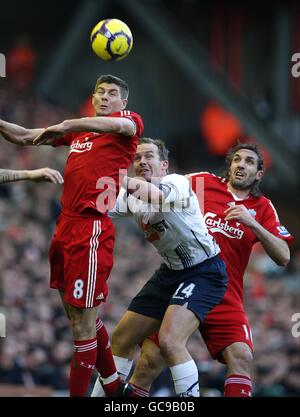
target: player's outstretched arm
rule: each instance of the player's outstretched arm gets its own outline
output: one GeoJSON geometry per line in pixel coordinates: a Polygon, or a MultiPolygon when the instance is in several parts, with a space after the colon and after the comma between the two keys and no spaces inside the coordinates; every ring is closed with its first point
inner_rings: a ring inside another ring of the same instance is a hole
{"type": "Polygon", "coordinates": [[[42,133],[45,129],[41,128],[33,129],[27,129],[19,125],[0,120],[0,132],[5,139],[10,142],[22,146],[33,145],[33,139],[42,133]]]}
{"type": "Polygon", "coordinates": [[[125,176],[122,183],[122,187],[130,194],[139,199],[145,202],[157,205],[157,204],[161,204],[164,202],[165,196],[163,192],[155,185],[151,183],[144,180],[145,179],[132,178],[125,176]]]}
{"type": "Polygon", "coordinates": [[[125,136],[133,136],[135,133],[135,127],[134,123],[130,120],[126,118],[116,117],[102,117],[90,117],[82,118],[78,119],[66,120],[59,124],[55,125],[49,127],[37,137],[35,139],[33,142],[34,145],[40,145],[44,143],[49,139],[54,137],[61,136],[71,132],[88,132],[88,131],[101,133],[105,133],[107,132],[121,134],[125,136]]]}
{"type": "Polygon", "coordinates": [[[37,182],[51,182],[55,184],[61,184],[64,182],[60,172],[50,168],[46,167],[41,169],[31,170],[12,170],[0,169],[0,183],[4,183],[13,182],[24,180],[29,180],[37,182]]]}

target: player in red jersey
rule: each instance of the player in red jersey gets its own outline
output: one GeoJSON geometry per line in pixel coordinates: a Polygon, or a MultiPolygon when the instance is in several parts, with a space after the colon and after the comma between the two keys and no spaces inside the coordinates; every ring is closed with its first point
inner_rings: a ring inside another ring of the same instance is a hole
{"type": "Polygon", "coordinates": [[[55,184],[63,184],[63,178],[59,172],[50,168],[46,167],[42,168],[33,170],[16,170],[0,169],[0,184],[19,181],[24,180],[28,180],[36,182],[51,182],[55,184]]]}
{"type": "MultiPolygon", "coordinates": [[[[289,245],[293,239],[287,230],[280,224],[278,216],[270,200],[263,196],[259,189],[259,184],[263,174],[263,159],[257,147],[249,144],[240,144],[231,150],[227,157],[227,171],[224,179],[209,173],[198,173],[188,175],[193,189],[198,196],[208,230],[215,238],[221,249],[221,256],[225,262],[229,279],[228,288],[223,299],[212,311],[208,313],[200,327],[200,331],[212,358],[217,359],[227,365],[227,375],[224,392],[224,396],[244,397],[251,396],[251,374],[252,352],[253,348],[251,330],[243,306],[243,276],[254,244],[260,241],[269,256],[279,265],[286,266],[290,258],[289,245]]],[[[142,348],[141,355],[130,382],[137,386],[136,395],[146,396],[145,391],[150,389],[151,384],[165,366],[159,351],[157,335],[145,340],[142,348]]]]}
{"type": "Polygon", "coordinates": [[[50,252],[51,275],[50,286],[59,290],[65,310],[70,320],[74,339],[74,352],[71,364],[70,381],[70,396],[85,396],[94,366],[104,375],[104,386],[106,395],[115,395],[119,387],[119,380],[113,360],[107,332],[102,322],[98,317],[99,304],[107,298],[107,280],[113,264],[114,227],[107,213],[108,208],[115,203],[108,200],[107,188],[118,193],[120,180],[120,170],[126,170],[133,160],[139,138],[143,132],[143,123],[140,115],[125,109],[127,105],[129,89],[126,83],[119,78],[109,75],[103,75],[97,81],[93,97],[95,116],[71,120],[66,120],[59,124],[43,129],[27,129],[0,120],[0,131],[7,140],[20,145],[45,144],[55,146],[69,146],[70,150],[65,169],[62,199],[62,211],[51,243],[50,252]]]}

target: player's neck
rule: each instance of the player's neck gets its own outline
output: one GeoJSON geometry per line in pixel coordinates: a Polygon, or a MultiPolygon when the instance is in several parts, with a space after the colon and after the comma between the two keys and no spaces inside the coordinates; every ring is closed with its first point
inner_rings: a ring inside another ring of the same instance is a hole
{"type": "Polygon", "coordinates": [[[240,199],[246,199],[248,198],[250,194],[250,190],[248,189],[244,190],[233,188],[229,182],[228,184],[228,190],[235,196],[240,199]]]}

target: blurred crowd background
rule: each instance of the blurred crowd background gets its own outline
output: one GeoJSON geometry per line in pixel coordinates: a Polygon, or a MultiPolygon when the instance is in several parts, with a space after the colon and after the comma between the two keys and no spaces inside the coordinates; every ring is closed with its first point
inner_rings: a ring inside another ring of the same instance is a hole
{"type": "MultiPolygon", "coordinates": [[[[123,1],[99,2],[92,1],[72,1],[72,13],[67,0],[65,6],[47,5],[49,22],[40,23],[41,9],[23,9],[28,19],[19,20],[17,33],[11,34],[12,12],[10,4],[0,17],[3,36],[0,41],[0,52],[5,54],[7,77],[0,79],[0,118],[28,127],[47,126],[68,118],[91,115],[90,95],[97,77],[103,73],[112,73],[128,81],[131,89],[129,108],[144,115],[145,135],[165,139],[171,151],[173,169],[182,173],[206,170],[221,174],[226,150],[239,139],[258,142],[264,150],[267,161],[266,177],[263,182],[263,190],[273,201],[283,223],[296,238],[290,265],[285,268],[277,267],[265,254],[258,244],[254,249],[245,278],[245,303],[254,339],[254,396],[300,396],[300,338],[292,335],[292,316],[300,311],[300,261],[297,171],[291,172],[299,152],[300,134],[300,81],[290,76],[291,54],[300,50],[300,9],[297,2],[277,3],[272,10],[247,8],[233,3],[216,2],[215,7],[204,2],[186,0],[172,2],[170,32],[162,33],[152,20],[160,8],[163,16],[168,2],[156,0],[139,2],[145,9],[128,10],[123,1]],[[122,63],[103,63],[91,52],[88,42],[88,32],[102,17],[118,17],[127,22],[134,32],[135,42],[131,55],[122,63]],[[181,59],[178,45],[178,59],[167,52],[167,47],[172,51],[172,43],[162,45],[179,24],[184,24],[184,31],[177,32],[179,42],[193,35],[199,48],[196,55],[205,51],[217,73],[213,81],[205,68],[198,68],[205,82],[219,81],[217,94],[183,68],[192,66],[181,59]],[[152,23],[153,37],[147,28],[152,23]]],[[[68,395],[69,363],[73,347],[69,323],[62,310],[58,294],[48,287],[49,276],[48,249],[60,207],[61,188],[52,184],[20,182],[0,186],[0,312],[5,314],[7,319],[6,338],[0,340],[0,395],[68,395]]],[[[129,303],[160,262],[153,248],[147,243],[133,222],[126,220],[117,224],[115,263],[109,282],[110,291],[108,301],[101,306],[101,316],[110,334],[129,303]]],[[[68,149],[46,147],[17,147],[0,139],[0,167],[10,169],[32,169],[47,166],[63,171],[68,149]]],[[[210,358],[200,336],[196,334],[188,344],[198,365],[202,396],[222,396],[226,368],[210,358]]],[[[152,390],[154,396],[174,396],[169,371],[165,371],[154,383],[152,390]]]]}

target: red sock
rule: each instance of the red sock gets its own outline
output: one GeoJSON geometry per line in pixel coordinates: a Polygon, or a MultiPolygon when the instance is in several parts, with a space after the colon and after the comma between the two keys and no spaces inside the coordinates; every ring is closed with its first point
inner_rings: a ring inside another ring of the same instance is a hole
{"type": "Polygon", "coordinates": [[[249,377],[242,375],[235,374],[227,377],[225,383],[224,396],[227,397],[251,397],[251,389],[252,387],[251,380],[249,377]]]}
{"type": "Polygon", "coordinates": [[[132,383],[130,384],[133,389],[133,391],[130,395],[130,397],[149,397],[149,391],[145,390],[146,389],[141,388],[136,385],[132,383]]]}
{"type": "Polygon", "coordinates": [[[103,386],[106,396],[110,396],[115,395],[117,391],[119,386],[119,378],[114,361],[110,345],[110,341],[109,336],[105,327],[102,321],[98,317],[96,321],[97,343],[97,354],[96,367],[101,376],[103,386]]]}
{"type": "Polygon", "coordinates": [[[70,376],[70,397],[80,397],[84,396],[88,388],[90,379],[95,365],[97,354],[97,342],[96,338],[92,338],[94,339],[86,340],[74,341],[74,351],[71,363],[70,376]]]}

